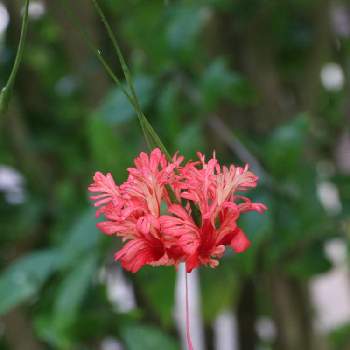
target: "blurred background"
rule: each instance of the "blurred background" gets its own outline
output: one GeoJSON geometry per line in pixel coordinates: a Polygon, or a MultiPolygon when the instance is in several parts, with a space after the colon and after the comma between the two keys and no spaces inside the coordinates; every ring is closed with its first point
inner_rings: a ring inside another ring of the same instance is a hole
{"type": "MultiPolygon", "coordinates": [[[[350,207],[350,6],[347,0],[100,0],[101,4],[118,38],[129,63],[143,110],[171,152],[178,150],[187,157],[194,158],[197,150],[210,154],[215,149],[221,162],[243,164],[248,162],[261,179],[259,187],[251,196],[269,206],[266,215],[248,214],[239,222],[253,242],[252,247],[242,255],[226,254],[217,269],[203,268],[191,275],[191,325],[195,350],[343,350],[350,349],[350,276],[349,265],[350,207]]],[[[9,350],[75,349],[126,350],[183,349],[183,275],[172,268],[144,268],[135,275],[125,273],[113,259],[113,252],[119,249],[120,242],[98,232],[86,189],[95,171],[111,171],[118,183],[126,179],[126,169],[138,153],[146,148],[135,114],[121,92],[110,80],[79,33],[78,28],[85,28],[91,40],[105,55],[117,74],[123,76],[108,37],[90,2],[86,0],[69,1],[73,20],[64,7],[64,1],[32,0],[30,4],[30,26],[24,56],[8,112],[0,118],[0,349],[9,350]]],[[[4,85],[12,66],[18,43],[23,0],[0,0],[0,86],[4,85]]]]}

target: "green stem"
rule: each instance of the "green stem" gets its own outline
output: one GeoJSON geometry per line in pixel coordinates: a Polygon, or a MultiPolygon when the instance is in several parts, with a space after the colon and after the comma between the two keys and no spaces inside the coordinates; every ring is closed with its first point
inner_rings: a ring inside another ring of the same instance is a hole
{"type": "Polygon", "coordinates": [[[109,23],[101,8],[96,0],[92,0],[93,4],[97,11],[104,25],[115,50],[123,71],[126,81],[131,93],[131,97],[133,101],[130,101],[135,109],[145,138],[149,148],[159,147],[169,160],[171,160],[170,154],[165,147],[160,138],[151,125],[146,117],[143,113],[141,109],[140,104],[135,91],[130,72],[127,65],[119,46],[117,40],[109,23]]]}
{"type": "Polygon", "coordinates": [[[18,70],[23,58],[23,54],[24,50],[26,35],[27,37],[28,23],[28,14],[29,4],[30,0],[26,0],[25,5],[21,28],[20,39],[16,55],[15,60],[11,73],[5,86],[0,93],[0,116],[4,114],[7,110],[15,80],[18,70]]]}
{"type": "Polygon", "coordinates": [[[95,55],[105,70],[107,74],[111,79],[122,91],[128,99],[135,109],[134,101],[131,96],[125,88],[119,78],[113,73],[112,69],[104,58],[102,54],[101,50],[97,49],[94,45],[89,39],[87,32],[84,30],[82,25],[80,25],[79,20],[74,17],[70,8],[68,4],[67,0],[63,1],[65,9],[70,17],[71,17],[71,21],[74,26],[90,49],[95,55]]]}
{"type": "Polygon", "coordinates": [[[141,113],[141,108],[134,88],[129,70],[125,60],[112,29],[104,13],[96,0],[92,0],[93,4],[101,19],[105,27],[109,37],[117,54],[117,56],[121,65],[125,78],[129,87],[133,98],[135,103],[137,106],[138,112],[141,113]]]}
{"type": "MultiPolygon", "coordinates": [[[[68,0],[64,0],[63,2],[68,14],[72,18],[72,22],[86,43],[96,56],[110,77],[122,91],[128,99],[137,114],[142,131],[149,148],[151,149],[159,147],[166,156],[169,161],[171,161],[171,156],[163,144],[160,138],[151,125],[143,113],[140,106],[132,81],[130,73],[114,34],[102,10],[96,0],[92,0],[95,7],[106,29],[115,49],[125,77],[128,86],[132,94],[129,93],[119,79],[114,73],[104,58],[100,50],[97,49],[90,40],[86,32],[76,19],[73,16],[71,9],[68,5],[68,0]]],[[[177,201],[176,197],[171,187],[167,186],[168,193],[174,203],[178,202],[177,201]]]]}

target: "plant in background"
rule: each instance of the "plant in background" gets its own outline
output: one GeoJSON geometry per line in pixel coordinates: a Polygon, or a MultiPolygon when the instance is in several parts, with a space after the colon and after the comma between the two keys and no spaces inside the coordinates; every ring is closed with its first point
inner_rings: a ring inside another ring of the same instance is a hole
{"type": "MultiPolygon", "coordinates": [[[[334,267],[328,256],[328,242],[335,237],[347,242],[349,214],[349,175],[340,171],[346,146],[337,135],[345,133],[348,90],[330,91],[319,83],[319,73],[326,62],[333,61],[342,66],[345,82],[348,77],[349,37],[328,34],[326,16],[335,17],[333,9],[305,1],[253,6],[242,0],[234,5],[226,0],[210,1],[131,2],[99,0],[106,16],[96,6],[114,43],[108,48],[94,11],[84,0],[66,1],[74,17],[69,19],[61,10],[62,2],[32,1],[29,8],[29,23],[33,34],[27,37],[23,59],[13,88],[5,88],[0,97],[1,163],[17,170],[26,182],[26,197],[22,204],[13,205],[7,197],[0,198],[1,244],[0,309],[5,332],[0,339],[0,348],[23,349],[15,345],[19,340],[27,348],[103,348],[109,339],[131,350],[180,349],[175,335],[180,318],[173,318],[173,305],[174,295],[185,310],[185,301],[174,290],[175,283],[177,269],[144,267],[127,277],[138,308],[126,312],[112,296],[112,288],[123,285],[110,280],[121,273],[118,264],[109,265],[110,249],[118,250],[119,262],[131,270],[140,265],[187,265],[188,269],[220,263],[219,269],[200,268],[190,277],[200,277],[197,312],[191,314],[204,323],[195,330],[204,328],[203,349],[219,346],[229,334],[236,338],[239,348],[273,347],[277,350],[311,349],[320,347],[314,341],[327,343],[328,329],[320,336],[313,328],[315,321],[333,318],[315,304],[313,283],[334,267]],[[258,189],[248,195],[252,202],[263,202],[270,209],[264,216],[255,211],[240,216],[248,200],[241,197],[241,188],[215,212],[215,205],[219,206],[218,180],[225,171],[211,168],[211,186],[206,192],[205,173],[216,160],[196,158],[195,150],[209,155],[216,148],[221,164],[248,163],[260,179],[258,189]],[[104,174],[98,177],[119,190],[118,201],[106,192],[96,192],[99,213],[109,227],[124,226],[125,242],[115,245],[115,236],[122,233],[121,229],[107,237],[96,230],[93,210],[88,209],[85,194],[90,177],[96,168],[104,174]],[[136,166],[125,183],[125,170],[144,146],[138,131],[136,117],[140,122],[149,147],[147,165],[136,166]],[[75,24],[117,87],[111,87],[106,78],[91,61],[87,46],[72,34],[71,23],[75,24]],[[106,18],[120,37],[133,68],[132,79],[106,18]],[[107,61],[115,47],[125,77],[114,74],[107,61]],[[106,218],[107,208],[118,203],[134,212],[128,214],[120,207],[121,216],[106,218]],[[231,248],[245,250],[250,243],[232,227],[238,224],[254,244],[243,254],[231,254],[231,248]],[[267,336],[259,332],[261,318],[276,326],[274,334],[267,336]],[[184,159],[170,157],[151,125],[161,132],[162,139],[170,152],[179,150],[184,159]],[[222,313],[237,318],[236,326],[221,327],[222,313]],[[154,184],[144,180],[153,172],[150,158],[159,158],[154,184]],[[31,15],[36,4],[43,4],[44,14],[39,20],[31,15]],[[324,211],[324,197],[334,198],[332,212],[324,211]],[[1,115],[12,89],[14,98],[7,113],[1,115]],[[327,55],[320,57],[319,45],[327,49],[327,55]],[[128,235],[125,224],[133,225],[132,235],[128,235]],[[222,232],[226,223],[232,233],[222,232]],[[92,46],[86,33],[98,44],[92,46]],[[218,234],[227,235],[219,244],[218,234]],[[141,187],[146,196],[139,201],[141,187]],[[18,316],[28,323],[17,322],[18,316]],[[222,249],[228,252],[220,259],[222,249]]],[[[27,1],[0,0],[0,7],[10,19],[6,34],[0,30],[2,87],[6,84],[16,54],[27,1]]],[[[346,349],[345,339],[338,338],[328,348],[346,349]]],[[[330,310],[336,310],[334,302],[329,301],[330,310]]]]}

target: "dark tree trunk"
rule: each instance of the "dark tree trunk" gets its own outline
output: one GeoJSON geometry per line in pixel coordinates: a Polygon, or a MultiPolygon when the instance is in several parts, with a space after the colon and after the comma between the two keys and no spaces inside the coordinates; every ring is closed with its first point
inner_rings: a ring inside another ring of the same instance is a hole
{"type": "Polygon", "coordinates": [[[239,350],[255,350],[257,346],[257,336],[255,328],[257,310],[256,301],[256,288],[252,279],[246,279],[243,283],[241,294],[239,300],[237,313],[238,321],[239,350]]]}

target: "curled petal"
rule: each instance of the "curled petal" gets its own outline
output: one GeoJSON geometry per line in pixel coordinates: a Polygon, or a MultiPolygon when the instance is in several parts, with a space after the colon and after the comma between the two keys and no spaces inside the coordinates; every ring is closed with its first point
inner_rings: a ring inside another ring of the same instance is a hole
{"type": "Polygon", "coordinates": [[[128,222],[122,222],[104,221],[106,222],[101,222],[96,224],[97,228],[101,230],[104,233],[108,235],[115,235],[121,237],[128,238],[132,238],[137,236],[137,232],[135,230],[134,225],[128,222]]]}
{"type": "Polygon", "coordinates": [[[250,247],[250,242],[242,230],[238,229],[237,229],[231,241],[231,246],[233,250],[237,253],[239,253],[243,252],[250,247]]]}
{"type": "Polygon", "coordinates": [[[225,251],[225,246],[223,245],[217,245],[212,254],[212,256],[214,256],[220,258],[222,257],[225,251]]]}
{"type": "Polygon", "coordinates": [[[141,267],[147,264],[154,263],[161,259],[164,253],[164,251],[159,241],[158,244],[153,244],[143,239],[134,239],[125,244],[125,245],[119,252],[115,254],[115,260],[121,260],[122,265],[125,269],[134,273],[138,271],[141,267]]]}
{"type": "Polygon", "coordinates": [[[96,201],[94,205],[99,206],[106,204],[112,201],[116,203],[120,202],[121,198],[119,187],[115,183],[111,174],[107,172],[107,175],[104,175],[100,172],[96,172],[93,178],[94,181],[88,188],[89,191],[95,193],[100,193],[89,198],[96,201]]]}
{"type": "Polygon", "coordinates": [[[186,261],[186,272],[189,273],[194,269],[198,267],[200,264],[199,258],[197,253],[195,253],[188,257],[186,261]]]}
{"type": "Polygon", "coordinates": [[[106,221],[98,223],[95,225],[104,233],[108,235],[112,235],[117,233],[121,228],[120,224],[118,223],[113,222],[109,221],[106,221]]]}

